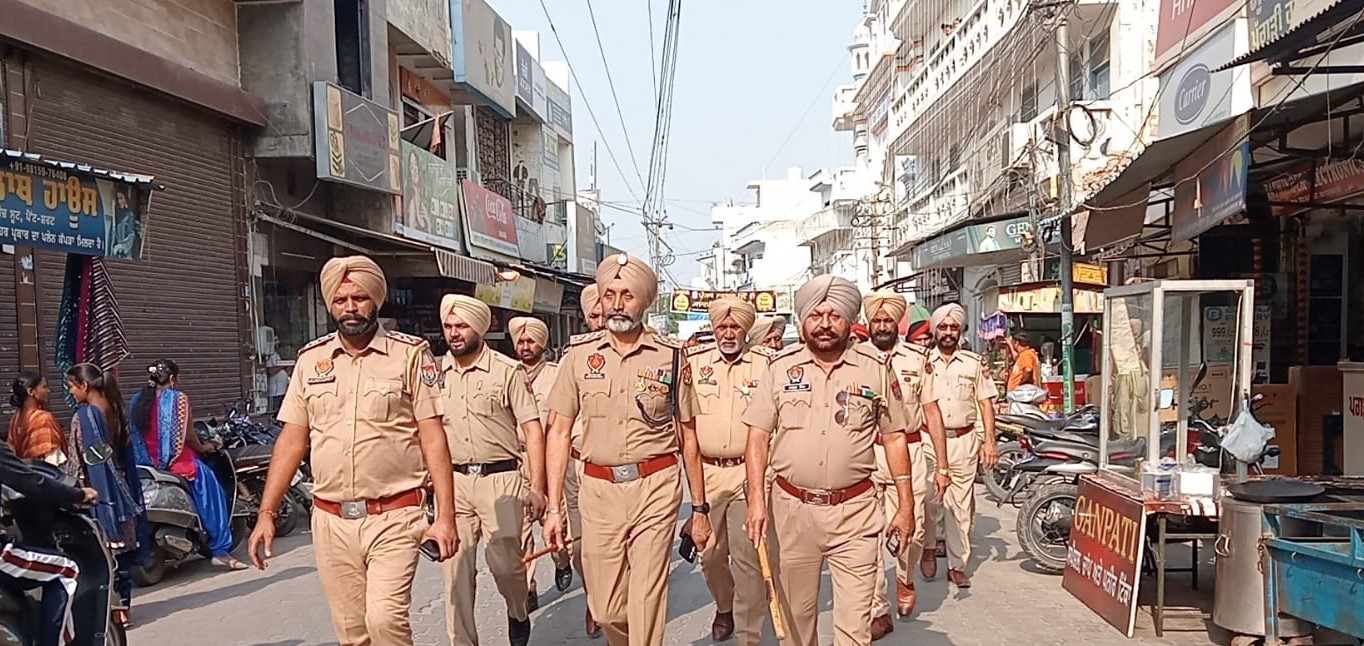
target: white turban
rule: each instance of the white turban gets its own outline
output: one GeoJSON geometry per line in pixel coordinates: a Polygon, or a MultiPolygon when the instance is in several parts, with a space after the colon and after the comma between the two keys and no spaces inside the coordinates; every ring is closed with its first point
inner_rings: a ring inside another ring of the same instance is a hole
{"type": "Polygon", "coordinates": [[[580,297],[580,308],[584,318],[590,317],[593,310],[597,308],[599,304],[599,292],[596,284],[589,284],[583,288],[580,297]]]}
{"type": "Polygon", "coordinates": [[[954,320],[960,328],[964,329],[966,325],[966,313],[963,307],[957,303],[948,303],[937,308],[931,316],[930,322],[933,330],[936,331],[940,324],[948,319],[954,320]]]}
{"type": "Polygon", "coordinates": [[[489,306],[473,297],[460,294],[448,294],[443,296],[439,306],[440,319],[442,324],[448,319],[452,312],[462,321],[475,331],[480,338],[485,335],[491,324],[491,312],[489,306]]]}
{"type": "Polygon", "coordinates": [[[843,278],[825,274],[811,279],[795,293],[795,307],[802,322],[820,305],[827,302],[850,324],[855,322],[861,309],[861,294],[855,284],[843,278]]]}
{"type": "Polygon", "coordinates": [[[765,340],[778,325],[782,323],[782,319],[779,317],[767,316],[758,317],[748,333],[747,340],[750,345],[758,344],[765,340]]]}
{"type": "Polygon", "coordinates": [[[724,297],[711,301],[708,305],[708,314],[712,329],[728,317],[747,333],[754,325],[756,316],[756,310],[753,305],[742,299],[734,297],[724,297]]]}
{"type": "Polygon", "coordinates": [[[596,284],[600,294],[612,280],[619,278],[625,282],[632,295],[647,306],[651,306],[657,297],[658,283],[658,276],[642,259],[622,253],[607,258],[601,262],[596,272],[596,284]]]}
{"type": "Polygon", "coordinates": [[[863,311],[869,323],[878,313],[884,309],[885,314],[897,322],[903,319],[908,307],[906,300],[902,294],[887,290],[876,290],[868,293],[863,299],[863,311]]]}

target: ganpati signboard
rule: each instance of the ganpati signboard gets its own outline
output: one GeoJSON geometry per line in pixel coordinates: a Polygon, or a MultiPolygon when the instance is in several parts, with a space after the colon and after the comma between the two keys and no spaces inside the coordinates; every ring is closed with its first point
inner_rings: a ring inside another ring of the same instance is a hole
{"type": "Polygon", "coordinates": [[[1068,554],[1063,576],[1063,587],[1097,614],[1130,638],[1134,630],[1140,569],[1145,538],[1145,511],[1142,502],[1116,493],[1090,477],[1081,477],[1070,530],[1068,554]]]}

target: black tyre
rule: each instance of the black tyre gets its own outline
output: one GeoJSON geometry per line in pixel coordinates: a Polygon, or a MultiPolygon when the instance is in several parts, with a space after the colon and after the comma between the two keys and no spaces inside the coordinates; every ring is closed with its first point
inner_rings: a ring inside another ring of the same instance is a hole
{"type": "Polygon", "coordinates": [[[229,552],[235,551],[237,547],[246,542],[253,528],[248,517],[244,516],[237,516],[232,518],[231,522],[232,540],[229,548],[229,552]]]}
{"type": "Polygon", "coordinates": [[[135,565],[130,568],[129,574],[134,584],[139,587],[146,587],[155,585],[163,579],[168,569],[168,557],[164,550],[159,547],[153,547],[146,563],[142,565],[135,565]]]}
{"type": "Polygon", "coordinates": [[[1058,483],[1040,487],[1030,495],[1017,518],[1016,533],[1021,546],[1025,553],[1041,571],[1052,574],[1059,574],[1064,570],[1068,552],[1068,540],[1070,521],[1078,495],[1078,486],[1070,483],[1058,483]]]}
{"type": "Polygon", "coordinates": [[[297,529],[300,519],[304,512],[299,508],[293,496],[287,492],[278,508],[275,520],[277,537],[288,536],[297,529]]]}
{"type": "Polygon", "coordinates": [[[111,621],[106,632],[105,646],[126,646],[128,642],[126,632],[126,628],[118,624],[111,621]]]}
{"type": "MultiPolygon", "coordinates": [[[[1028,454],[1017,441],[1008,441],[998,444],[999,461],[994,469],[988,470],[981,467],[982,478],[991,497],[998,502],[1004,502],[1009,496],[1009,487],[1013,484],[1007,481],[1011,467],[1028,454]]],[[[1016,473],[1014,477],[1019,477],[1016,473]]]]}

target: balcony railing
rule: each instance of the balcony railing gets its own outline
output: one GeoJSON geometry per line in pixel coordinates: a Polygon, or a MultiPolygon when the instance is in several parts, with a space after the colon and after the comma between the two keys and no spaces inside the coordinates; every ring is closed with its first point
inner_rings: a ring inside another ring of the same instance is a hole
{"type": "Polygon", "coordinates": [[[548,208],[547,202],[537,195],[525,190],[505,178],[492,177],[494,178],[484,178],[483,184],[486,188],[506,197],[512,202],[513,210],[515,214],[540,224],[544,223],[548,208]]]}

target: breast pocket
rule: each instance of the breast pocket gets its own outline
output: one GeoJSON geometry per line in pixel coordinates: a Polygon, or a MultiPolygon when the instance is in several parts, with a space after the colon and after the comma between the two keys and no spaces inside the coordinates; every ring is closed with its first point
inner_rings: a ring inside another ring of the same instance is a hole
{"type": "Polygon", "coordinates": [[[863,397],[851,397],[846,407],[844,427],[851,429],[861,429],[871,427],[875,422],[876,403],[863,397]]]}
{"type": "Polygon", "coordinates": [[[346,403],[338,392],[337,385],[334,381],[327,384],[310,385],[305,388],[304,398],[310,426],[325,431],[340,420],[346,403]]]}
{"type": "Polygon", "coordinates": [[[610,385],[600,380],[596,380],[588,384],[580,384],[580,416],[587,417],[603,417],[607,415],[610,405],[610,385]]]}
{"type": "Polygon", "coordinates": [[[504,396],[504,392],[500,389],[485,392],[473,393],[469,396],[471,397],[470,406],[475,413],[486,416],[492,416],[497,414],[503,406],[504,396]]]}
{"type": "Polygon", "coordinates": [[[403,383],[397,380],[367,379],[362,392],[361,412],[370,419],[382,420],[389,419],[402,411],[403,383]]]}
{"type": "Polygon", "coordinates": [[[778,415],[777,430],[793,430],[807,428],[810,422],[811,406],[807,396],[801,395],[779,395],[776,402],[778,415]]]}
{"type": "Polygon", "coordinates": [[[957,382],[955,395],[957,400],[965,402],[969,402],[973,400],[975,395],[975,388],[976,384],[974,380],[968,377],[958,377],[957,382]]]}
{"type": "Polygon", "coordinates": [[[713,415],[721,413],[720,406],[720,392],[718,386],[702,386],[698,385],[695,391],[699,410],[701,415],[713,415]]]}

